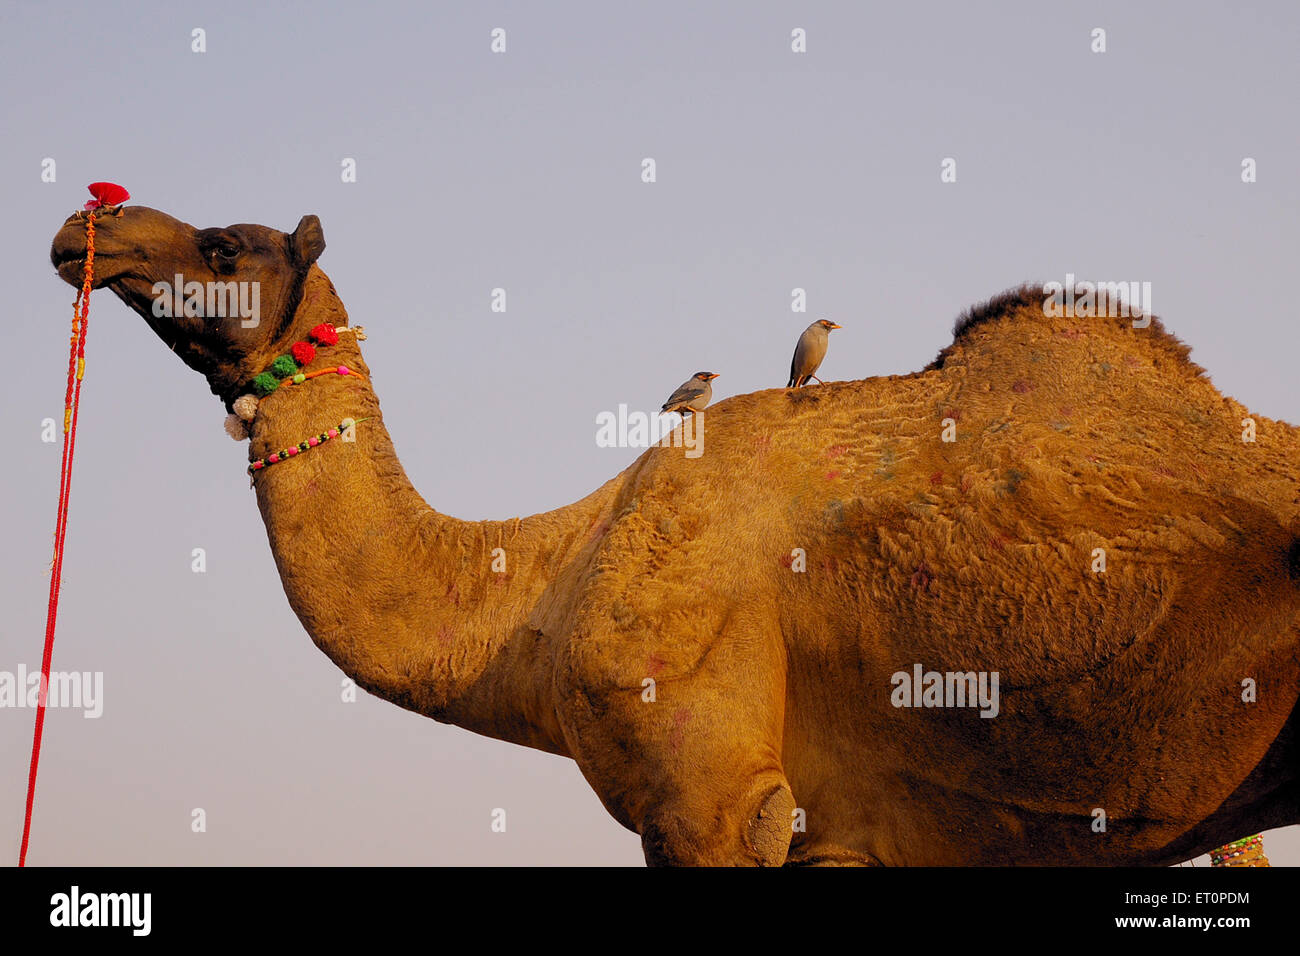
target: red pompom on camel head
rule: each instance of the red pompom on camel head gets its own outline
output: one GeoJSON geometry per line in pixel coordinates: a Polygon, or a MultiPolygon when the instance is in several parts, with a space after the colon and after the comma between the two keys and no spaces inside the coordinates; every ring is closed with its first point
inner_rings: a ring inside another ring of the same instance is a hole
{"type": "Polygon", "coordinates": [[[84,211],[92,211],[104,207],[111,207],[120,205],[130,199],[130,194],[124,187],[110,182],[97,182],[89,185],[88,190],[94,198],[86,202],[84,206],[84,211]]]}

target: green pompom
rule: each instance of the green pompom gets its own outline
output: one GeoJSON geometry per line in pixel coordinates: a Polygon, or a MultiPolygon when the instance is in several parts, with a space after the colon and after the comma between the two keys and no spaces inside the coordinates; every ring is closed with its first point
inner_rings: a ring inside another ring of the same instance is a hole
{"type": "Polygon", "coordinates": [[[298,369],[298,365],[290,355],[282,355],[275,360],[271,366],[270,371],[282,378],[290,377],[297,373],[298,369]]]}
{"type": "Polygon", "coordinates": [[[294,384],[301,384],[306,381],[306,377],[304,373],[299,373],[293,376],[292,380],[294,384]]]}
{"type": "Polygon", "coordinates": [[[280,378],[270,372],[265,372],[258,375],[253,381],[253,389],[258,395],[265,396],[276,390],[280,383],[280,378]]]}

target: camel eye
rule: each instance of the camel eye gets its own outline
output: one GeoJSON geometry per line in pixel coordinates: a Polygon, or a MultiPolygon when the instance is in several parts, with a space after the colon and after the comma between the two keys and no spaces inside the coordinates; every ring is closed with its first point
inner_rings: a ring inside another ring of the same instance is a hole
{"type": "Polygon", "coordinates": [[[241,251],[239,243],[229,238],[217,236],[210,239],[206,244],[206,253],[209,257],[220,260],[225,264],[230,264],[236,259],[241,251]]]}

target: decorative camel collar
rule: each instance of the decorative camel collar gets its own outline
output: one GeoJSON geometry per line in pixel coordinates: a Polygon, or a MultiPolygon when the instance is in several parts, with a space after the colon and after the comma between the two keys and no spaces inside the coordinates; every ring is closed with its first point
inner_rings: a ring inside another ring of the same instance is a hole
{"type": "MultiPolygon", "coordinates": [[[[318,347],[327,347],[338,344],[340,333],[352,333],[359,342],[366,339],[364,327],[336,327],[326,322],[311,328],[307,340],[294,343],[288,352],[276,358],[268,369],[254,377],[250,384],[251,390],[232,402],[234,412],[226,417],[225,430],[236,441],[250,438],[250,429],[262,400],[280,388],[303,384],[322,375],[361,375],[343,364],[310,372],[303,371],[316,357],[318,347]]],[[[246,471],[251,476],[271,465],[284,461],[345,433],[362,420],[348,417],[338,424],[297,444],[250,463],[246,471]]]]}

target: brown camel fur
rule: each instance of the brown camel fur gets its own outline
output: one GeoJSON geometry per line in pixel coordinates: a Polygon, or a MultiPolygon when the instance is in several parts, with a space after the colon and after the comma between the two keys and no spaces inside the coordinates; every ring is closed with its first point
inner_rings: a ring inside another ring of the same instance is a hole
{"type": "MultiPolygon", "coordinates": [[[[1295,710],[1300,683],[1300,432],[1255,415],[1256,441],[1242,442],[1245,407],[1221,395],[1158,320],[1139,330],[1126,318],[1049,318],[1028,286],[968,314],[938,361],[920,373],[734,396],[709,409],[704,455],[656,447],[595,492],[569,506],[518,520],[465,522],[430,509],[405,478],[353,336],[320,353],[311,368],[345,362],[367,378],[329,376],[267,397],[253,422],[250,458],[260,458],[350,417],[363,418],[354,443],[332,442],[256,476],[256,496],[289,602],[316,644],[362,687],[398,705],[481,734],[572,757],[611,813],[641,836],[649,863],[1170,864],[1265,828],[1300,823],[1295,710]],[[1000,711],[990,720],[971,708],[895,708],[891,674],[925,670],[999,672],[1000,711]],[[493,572],[493,549],[505,549],[506,571],[493,572]]],[[[201,231],[153,209],[130,207],[97,220],[97,274],[230,404],[255,374],[321,321],[346,325],[347,313],[315,259],[325,247],[318,220],[306,216],[292,235],[253,225],[201,231]],[[151,286],[179,274],[203,282],[233,278],[261,282],[262,321],[154,318],[151,286]]],[[[56,236],[51,255],[63,279],[80,284],[84,223],[73,216],[56,236]]]]}

